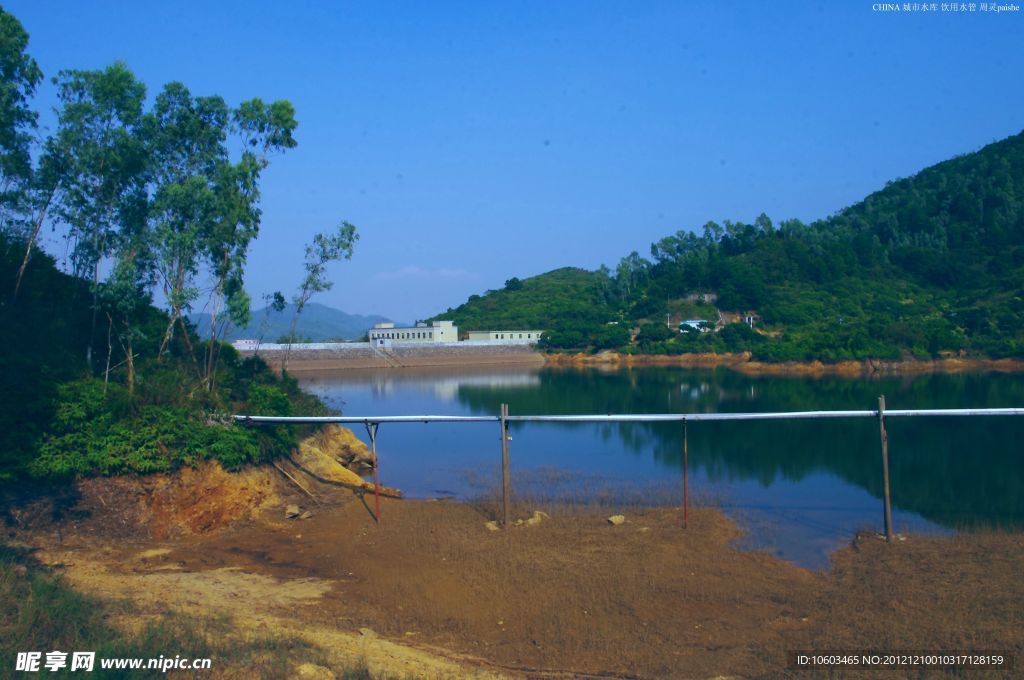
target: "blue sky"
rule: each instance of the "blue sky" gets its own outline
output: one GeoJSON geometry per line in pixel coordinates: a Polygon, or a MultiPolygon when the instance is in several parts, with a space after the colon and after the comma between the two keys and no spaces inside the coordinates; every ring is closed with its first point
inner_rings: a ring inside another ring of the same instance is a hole
{"type": "MultiPolygon", "coordinates": [[[[336,287],[315,300],[351,312],[384,314],[404,321],[430,316],[515,276],[522,278],[563,266],[613,266],[633,249],[647,256],[650,243],[680,229],[697,229],[708,220],[751,220],[763,211],[774,219],[825,217],[901,176],[1024,130],[1024,12],[877,12],[870,2],[403,2],[202,2],[19,0],[2,5],[21,20],[31,37],[30,50],[49,78],[62,68],[98,68],[122,58],[154,94],[168,81],[181,80],[196,94],[220,94],[233,104],[254,96],[291,99],[297,110],[299,147],[276,159],[263,180],[263,232],[251,252],[247,283],[254,298],[278,288],[289,294],[299,281],[303,246],[314,234],[346,218],[362,234],[353,259],[332,269],[336,287]]],[[[38,109],[53,107],[52,86],[39,90],[38,109]]]]}

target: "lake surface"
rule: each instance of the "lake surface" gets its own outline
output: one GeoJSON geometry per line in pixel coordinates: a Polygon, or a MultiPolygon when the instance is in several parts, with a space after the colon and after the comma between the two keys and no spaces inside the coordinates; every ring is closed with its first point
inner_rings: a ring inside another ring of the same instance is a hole
{"type": "MultiPolygon", "coordinates": [[[[335,372],[302,377],[302,384],[345,415],[496,415],[506,402],[512,415],[559,414],[751,412],[876,409],[878,395],[885,394],[888,409],[1024,407],[1024,374],[929,375],[871,380],[794,377],[748,377],[726,369],[711,370],[655,367],[624,370],[480,367],[461,371],[420,369],[335,372]]],[[[877,419],[714,422],[688,424],[690,497],[720,505],[749,532],[742,543],[813,568],[827,567],[831,551],[848,543],[857,529],[882,529],[880,442],[877,419]]],[[[888,420],[894,529],[898,532],[948,532],[968,526],[1024,528],[1024,416],[963,418],[894,418],[888,420]]],[[[628,508],[643,501],[682,505],[682,425],[677,423],[615,423],[603,424],[514,423],[510,425],[513,493],[533,497],[603,498],[603,502],[628,508]]],[[[453,496],[462,499],[491,493],[500,483],[500,429],[496,423],[381,424],[378,437],[381,482],[415,497],[453,496]]],[[[355,433],[368,442],[364,428],[355,426],[355,433]]]]}

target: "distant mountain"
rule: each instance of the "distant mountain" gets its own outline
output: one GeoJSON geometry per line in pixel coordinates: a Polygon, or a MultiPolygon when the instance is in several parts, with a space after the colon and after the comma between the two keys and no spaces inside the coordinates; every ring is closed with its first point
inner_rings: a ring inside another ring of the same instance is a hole
{"type": "MultiPolygon", "coordinates": [[[[311,341],[354,340],[363,336],[375,324],[392,320],[378,315],[354,315],[317,303],[308,303],[299,318],[296,334],[298,339],[311,341]]],[[[275,342],[280,338],[287,336],[290,331],[295,309],[294,304],[288,304],[280,313],[267,308],[253,310],[251,322],[244,328],[230,328],[224,337],[228,340],[261,338],[265,342],[275,342]]],[[[190,314],[190,319],[197,327],[200,337],[208,338],[210,330],[210,315],[205,313],[190,314]]]]}

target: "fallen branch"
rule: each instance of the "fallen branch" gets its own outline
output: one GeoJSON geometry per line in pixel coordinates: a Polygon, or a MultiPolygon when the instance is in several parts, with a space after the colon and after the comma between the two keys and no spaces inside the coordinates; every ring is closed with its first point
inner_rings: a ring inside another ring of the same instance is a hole
{"type": "Polygon", "coordinates": [[[319,505],[320,501],[305,487],[282,467],[275,461],[273,464],[275,468],[311,498],[319,505]]]}

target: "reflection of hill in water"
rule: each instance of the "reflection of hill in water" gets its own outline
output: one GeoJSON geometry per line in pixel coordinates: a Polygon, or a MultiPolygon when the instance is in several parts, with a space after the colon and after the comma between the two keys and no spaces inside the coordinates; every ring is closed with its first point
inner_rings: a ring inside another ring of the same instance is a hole
{"type": "MultiPolygon", "coordinates": [[[[616,372],[546,370],[539,373],[536,389],[516,389],[498,384],[459,384],[458,399],[475,412],[497,413],[500,403],[509,403],[512,414],[747,412],[877,408],[877,395],[885,393],[889,408],[1020,407],[1024,402],[1024,375],[931,375],[870,381],[833,378],[750,378],[728,370],[704,371],[664,368],[647,368],[616,372]]],[[[1019,442],[1024,438],[1024,417],[988,417],[984,418],[922,418],[889,420],[893,505],[948,526],[973,525],[1024,526],[1024,456],[1019,442]]],[[[852,420],[694,423],[689,426],[690,464],[705,469],[712,481],[756,479],[766,486],[778,479],[800,480],[815,472],[828,472],[881,497],[880,444],[876,419],[852,420]]],[[[667,467],[680,468],[682,425],[659,423],[617,423],[596,425],[604,439],[618,438],[634,455],[652,454],[667,467]]]]}

